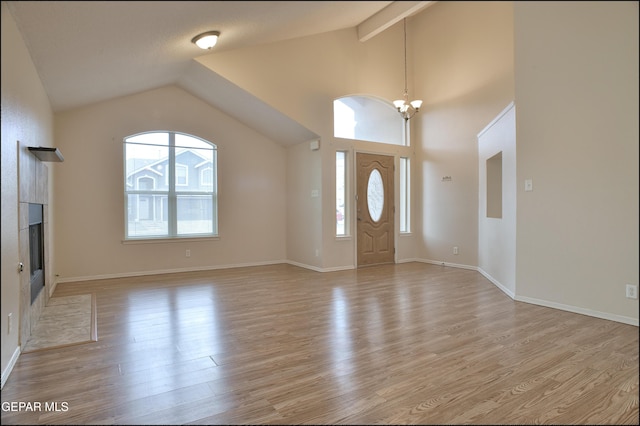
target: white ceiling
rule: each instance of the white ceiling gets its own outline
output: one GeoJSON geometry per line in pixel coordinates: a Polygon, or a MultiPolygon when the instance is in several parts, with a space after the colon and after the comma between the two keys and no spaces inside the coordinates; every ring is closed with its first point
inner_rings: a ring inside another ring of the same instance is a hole
{"type": "MultiPolygon", "coordinates": [[[[218,97],[199,92],[200,88],[211,86],[210,78],[216,81],[220,90],[240,89],[218,76],[206,77],[193,59],[206,53],[190,42],[191,38],[202,31],[219,30],[222,34],[214,51],[223,51],[354,27],[358,28],[361,41],[371,37],[404,17],[435,2],[348,1],[7,1],[7,5],[24,39],[54,111],[61,111],[120,96],[127,95],[171,84],[177,84],[206,100],[218,97]]],[[[281,137],[285,144],[315,137],[291,123],[291,135],[266,134],[274,138],[281,137]]],[[[259,123],[244,123],[261,130],[259,123]]],[[[234,115],[232,106],[224,112],[234,115]]]]}

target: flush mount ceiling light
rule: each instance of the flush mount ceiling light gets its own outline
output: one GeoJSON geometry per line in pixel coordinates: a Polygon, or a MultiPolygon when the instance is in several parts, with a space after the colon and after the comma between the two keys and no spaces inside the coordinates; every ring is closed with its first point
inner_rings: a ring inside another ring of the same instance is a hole
{"type": "Polygon", "coordinates": [[[203,50],[207,50],[212,48],[216,45],[220,32],[218,31],[208,31],[198,35],[194,37],[191,41],[203,50]]]}
{"type": "Polygon", "coordinates": [[[406,121],[413,117],[419,110],[422,104],[422,100],[414,100],[409,102],[407,86],[407,64],[406,31],[406,18],[404,18],[404,79],[405,85],[404,92],[404,96],[402,100],[396,100],[392,102],[398,111],[406,121]]]}

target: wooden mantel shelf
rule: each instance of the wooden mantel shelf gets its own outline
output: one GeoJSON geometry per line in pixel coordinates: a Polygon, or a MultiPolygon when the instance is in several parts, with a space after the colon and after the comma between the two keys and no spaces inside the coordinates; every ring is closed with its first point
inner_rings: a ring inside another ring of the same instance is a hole
{"type": "Polygon", "coordinates": [[[64,158],[58,148],[42,147],[28,147],[28,150],[34,154],[40,161],[47,162],[63,162],[64,158]]]}

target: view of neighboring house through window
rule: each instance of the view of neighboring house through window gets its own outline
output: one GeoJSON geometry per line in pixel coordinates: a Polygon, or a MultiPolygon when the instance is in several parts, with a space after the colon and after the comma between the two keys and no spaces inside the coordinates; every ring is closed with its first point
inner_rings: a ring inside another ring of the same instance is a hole
{"type": "Polygon", "coordinates": [[[129,137],[124,139],[126,239],[193,237],[217,235],[217,206],[216,145],[193,136],[172,132],[148,132],[129,137]]]}
{"type": "Polygon", "coordinates": [[[188,186],[188,166],[186,165],[180,164],[176,164],[175,170],[176,172],[176,186],[188,186]]]}
{"type": "Polygon", "coordinates": [[[346,197],[346,163],[347,151],[337,151],[336,154],[336,236],[347,236],[345,203],[346,197]]]}

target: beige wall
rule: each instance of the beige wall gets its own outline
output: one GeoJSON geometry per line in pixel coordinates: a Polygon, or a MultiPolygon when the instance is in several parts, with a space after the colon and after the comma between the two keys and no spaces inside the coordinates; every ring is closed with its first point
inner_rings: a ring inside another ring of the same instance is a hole
{"type": "Polygon", "coordinates": [[[625,299],[625,284],[638,284],[638,49],[638,2],[515,2],[515,63],[516,75],[518,200],[517,209],[517,291],[519,299],[573,310],[638,324],[638,300],[625,299]],[[533,191],[523,193],[524,179],[533,179],[533,191]]]}
{"type": "Polygon", "coordinates": [[[511,297],[515,297],[516,287],[515,267],[516,263],[516,195],[517,191],[516,166],[516,108],[512,102],[508,107],[497,116],[478,136],[479,199],[478,214],[478,267],[480,272],[511,297]],[[487,193],[488,188],[491,184],[491,167],[486,163],[498,154],[501,156],[498,172],[499,178],[497,182],[492,182],[497,186],[488,190],[499,191],[501,201],[497,211],[488,210],[491,200],[487,193]],[[488,211],[498,214],[489,218],[488,211]]]}
{"type": "Polygon", "coordinates": [[[394,28],[364,43],[358,41],[356,29],[342,30],[275,43],[209,54],[197,59],[202,64],[300,123],[323,138],[331,138],[333,133],[333,98],[359,93],[371,94],[391,100],[402,95],[402,38],[401,28],[394,28]]]}
{"type": "MultiPolygon", "coordinates": [[[[19,341],[20,291],[20,276],[18,272],[18,263],[24,260],[20,257],[18,208],[19,200],[18,159],[19,151],[25,151],[27,146],[53,146],[53,115],[46,95],[28,51],[14,21],[3,2],[1,15],[2,69],[1,94],[1,170],[2,174],[0,195],[1,201],[1,297],[1,352],[2,384],[4,384],[11,367],[19,352],[18,345],[25,343],[19,341]],[[9,313],[12,317],[12,328],[9,332],[8,321],[9,313]]],[[[44,249],[49,251],[49,265],[56,265],[53,250],[54,232],[49,229],[49,246],[44,249]]],[[[53,181],[52,167],[47,167],[49,186],[53,181]]],[[[54,221],[50,208],[48,222],[54,221]]],[[[54,201],[50,197],[49,206],[54,201]]]]}
{"type": "Polygon", "coordinates": [[[319,270],[322,266],[321,216],[321,196],[322,189],[321,152],[311,150],[308,143],[302,143],[287,149],[287,171],[288,175],[287,186],[287,259],[293,263],[319,270]]]}
{"type": "Polygon", "coordinates": [[[424,100],[423,109],[415,119],[414,128],[420,144],[416,149],[416,168],[417,214],[421,226],[416,257],[426,261],[474,267],[478,265],[478,171],[477,134],[514,99],[513,50],[513,2],[457,2],[439,2],[409,20],[408,29],[414,63],[413,76],[416,96],[424,100]],[[459,255],[453,255],[453,246],[459,247],[459,255]],[[451,176],[451,181],[441,181],[444,176],[451,176]]]}
{"type": "Polygon", "coordinates": [[[64,167],[59,168],[56,183],[56,233],[61,236],[56,246],[58,257],[57,270],[60,282],[81,279],[171,271],[207,269],[224,266],[282,262],[286,256],[286,153],[284,148],[222,113],[177,87],[171,86],[96,104],[83,108],[56,114],[56,140],[65,156],[64,167]],[[124,244],[123,149],[122,141],[126,136],[152,130],[173,130],[194,135],[216,144],[218,148],[218,191],[219,239],[213,240],[156,242],[147,244],[124,244]],[[191,254],[189,258],[184,255],[188,248],[191,254]]]}

